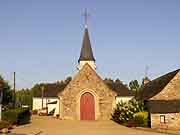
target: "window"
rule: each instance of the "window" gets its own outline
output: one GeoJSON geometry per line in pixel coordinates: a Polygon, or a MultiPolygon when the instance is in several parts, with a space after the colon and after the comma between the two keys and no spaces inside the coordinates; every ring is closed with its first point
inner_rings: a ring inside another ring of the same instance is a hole
{"type": "Polygon", "coordinates": [[[160,115],[160,123],[165,123],[165,115],[160,115]]]}

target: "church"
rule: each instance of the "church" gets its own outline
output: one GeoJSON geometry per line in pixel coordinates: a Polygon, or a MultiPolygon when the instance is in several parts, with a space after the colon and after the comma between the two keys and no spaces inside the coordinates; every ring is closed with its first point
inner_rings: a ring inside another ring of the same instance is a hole
{"type": "Polygon", "coordinates": [[[124,85],[119,80],[119,84],[118,90],[110,88],[104,81],[96,72],[96,62],[95,58],[93,54],[93,50],[91,46],[87,24],[86,22],[80,55],[78,62],[78,67],[77,65],[78,72],[63,90],[58,89],[57,84],[49,84],[44,88],[43,92],[40,91],[39,93],[33,96],[33,110],[43,110],[43,108],[46,108],[48,113],[55,109],[54,116],[58,116],[61,119],[65,120],[69,119],[70,120],[110,120],[113,110],[117,103],[121,101],[126,102],[133,98],[133,94],[129,91],[128,87],[124,85]]]}
{"type": "Polygon", "coordinates": [[[88,28],[86,27],[85,29],[81,51],[79,60],[78,61],[78,68],[79,72],[77,74],[64,90],[58,94],[60,101],[60,118],[62,119],[83,120],[101,120],[110,119],[113,107],[115,103],[115,98],[117,94],[106,86],[101,78],[96,72],[96,67],[95,60],[91,46],[89,37],[88,28]]]}
{"type": "MultiPolygon", "coordinates": [[[[108,120],[112,117],[111,116],[113,109],[116,105],[119,96],[118,92],[117,92],[113,90],[108,87],[97,73],[96,70],[96,65],[94,56],[90,41],[87,25],[85,28],[82,46],[80,56],[78,62],[78,72],[72,80],[65,88],[64,90],[58,93],[59,101],[59,115],[61,119],[80,120],[108,120]]],[[[133,97],[128,95],[122,97],[126,100],[129,100],[133,97]]],[[[128,89],[125,85],[124,87],[126,87],[125,91],[128,91],[128,89]]]]}

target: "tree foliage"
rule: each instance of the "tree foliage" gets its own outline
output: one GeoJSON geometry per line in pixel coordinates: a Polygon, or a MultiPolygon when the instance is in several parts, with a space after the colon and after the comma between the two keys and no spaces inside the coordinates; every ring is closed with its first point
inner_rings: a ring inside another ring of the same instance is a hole
{"type": "Polygon", "coordinates": [[[137,80],[134,80],[129,83],[130,90],[134,91],[138,91],[140,87],[140,86],[137,80]]]}
{"type": "Polygon", "coordinates": [[[126,84],[122,84],[124,83],[118,79],[114,80],[110,78],[106,78],[105,77],[104,82],[107,86],[113,90],[117,91],[118,92],[122,92],[122,90],[127,92],[127,94],[129,90],[128,89],[126,84]]]}
{"type": "MultiPolygon", "coordinates": [[[[48,83],[39,83],[41,84],[36,84],[31,88],[32,94],[32,96],[37,95],[39,94],[37,93],[41,93],[42,89],[42,87],[46,88],[48,84],[49,86],[49,83],[48,83]]],[[[53,84],[56,84],[57,85],[57,89],[60,91],[64,89],[69,83],[72,79],[71,77],[68,77],[64,80],[58,81],[53,84]]]]}
{"type": "Polygon", "coordinates": [[[135,95],[136,96],[139,94],[141,87],[137,80],[133,80],[129,83],[129,87],[130,89],[135,95]]]}
{"type": "Polygon", "coordinates": [[[6,82],[2,76],[0,76],[0,90],[4,91],[3,92],[3,96],[2,103],[4,105],[9,105],[7,104],[12,103],[13,100],[12,97],[13,99],[11,87],[10,86],[7,81],[6,82]]]}
{"type": "MultiPolygon", "coordinates": [[[[23,89],[16,91],[16,103],[18,103],[20,105],[27,105],[31,108],[32,108],[33,96],[39,94],[37,93],[41,93],[43,85],[45,87],[46,87],[50,84],[48,83],[39,83],[41,84],[36,84],[30,89],[23,89]]],[[[60,91],[64,89],[69,83],[72,79],[71,77],[67,77],[65,80],[59,81],[58,81],[54,83],[53,84],[57,85],[57,89],[60,91]]]]}
{"type": "Polygon", "coordinates": [[[22,89],[17,91],[16,92],[16,103],[20,105],[28,105],[31,109],[32,105],[32,93],[30,89],[22,89]]]}

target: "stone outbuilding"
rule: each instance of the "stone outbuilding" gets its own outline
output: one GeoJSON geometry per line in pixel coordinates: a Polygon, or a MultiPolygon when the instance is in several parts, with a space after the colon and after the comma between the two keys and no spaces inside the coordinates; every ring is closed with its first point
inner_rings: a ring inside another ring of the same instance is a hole
{"type": "Polygon", "coordinates": [[[180,129],[180,69],[177,70],[172,72],[171,72],[156,79],[150,82],[146,85],[145,85],[141,95],[143,99],[147,105],[148,108],[150,113],[151,125],[152,128],[156,128],[175,129],[180,129]]]}

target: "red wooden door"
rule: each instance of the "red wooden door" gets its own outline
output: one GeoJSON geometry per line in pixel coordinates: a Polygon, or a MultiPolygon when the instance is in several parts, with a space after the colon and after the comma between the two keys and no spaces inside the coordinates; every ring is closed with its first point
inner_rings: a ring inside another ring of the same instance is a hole
{"type": "Polygon", "coordinates": [[[81,96],[80,103],[80,119],[83,120],[95,120],[95,103],[94,96],[91,94],[87,92],[85,93],[81,96]]]}

